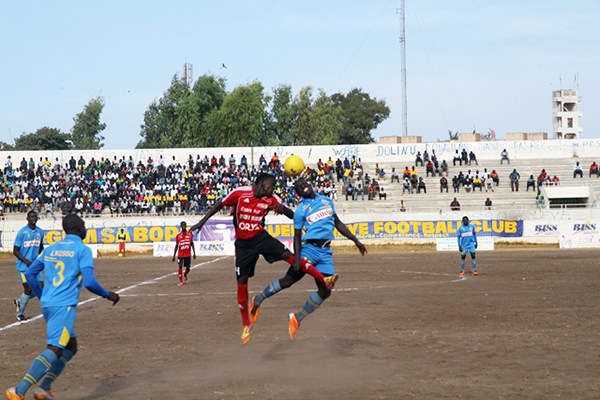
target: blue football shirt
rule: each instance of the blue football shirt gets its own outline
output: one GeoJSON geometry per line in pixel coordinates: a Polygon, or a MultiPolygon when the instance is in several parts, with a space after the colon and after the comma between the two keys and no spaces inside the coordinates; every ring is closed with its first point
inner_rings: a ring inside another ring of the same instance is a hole
{"type": "MultiPolygon", "coordinates": [[[[31,229],[28,224],[18,231],[15,239],[14,246],[20,248],[20,251],[23,256],[33,262],[38,256],[40,252],[40,248],[43,243],[43,236],[44,234],[42,229],[36,226],[35,229],[31,229]]],[[[23,273],[27,270],[27,266],[22,260],[16,259],[16,267],[18,271],[23,273]]]]}
{"type": "Polygon", "coordinates": [[[85,245],[80,237],[72,234],[67,234],[64,239],[46,248],[40,256],[40,261],[44,263],[45,278],[45,282],[41,299],[41,306],[43,307],[76,305],[82,288],[82,279],[81,270],[85,268],[89,268],[93,269],[93,259],[91,249],[85,245]]]}
{"type": "Polygon", "coordinates": [[[330,198],[319,194],[315,194],[315,199],[303,197],[294,213],[294,228],[299,229],[306,228],[303,240],[316,240],[320,239],[331,240],[335,239],[333,231],[335,226],[334,213],[335,215],[334,203],[330,198]]]}
{"type": "Polygon", "coordinates": [[[470,223],[467,225],[462,224],[459,228],[457,233],[458,239],[458,246],[463,249],[471,247],[474,247],[475,244],[477,244],[476,232],[475,231],[475,226],[470,223]]]}

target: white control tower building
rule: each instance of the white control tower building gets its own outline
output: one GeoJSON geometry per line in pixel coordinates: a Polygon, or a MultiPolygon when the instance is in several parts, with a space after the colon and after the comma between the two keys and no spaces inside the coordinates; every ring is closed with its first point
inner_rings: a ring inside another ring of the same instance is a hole
{"type": "Polygon", "coordinates": [[[578,139],[582,131],[580,124],[580,118],[582,114],[578,109],[579,103],[581,99],[577,90],[571,89],[562,89],[553,92],[552,100],[553,108],[553,127],[554,137],[558,139],[578,139]]]}

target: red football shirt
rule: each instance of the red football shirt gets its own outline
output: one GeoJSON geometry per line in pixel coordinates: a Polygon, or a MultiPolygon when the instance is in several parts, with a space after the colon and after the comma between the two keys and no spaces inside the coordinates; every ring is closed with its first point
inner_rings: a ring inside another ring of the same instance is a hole
{"type": "Polygon", "coordinates": [[[176,245],[179,245],[178,250],[178,258],[184,258],[191,257],[191,244],[193,240],[193,233],[189,231],[185,232],[179,232],[176,238],[176,245]]]}
{"type": "Polygon", "coordinates": [[[275,195],[270,197],[266,196],[260,198],[254,197],[254,188],[249,186],[235,189],[231,192],[222,200],[222,205],[230,207],[235,207],[234,223],[236,231],[236,238],[245,239],[250,239],[255,237],[264,231],[264,219],[270,208],[275,205],[282,203],[281,199],[275,195]]]}

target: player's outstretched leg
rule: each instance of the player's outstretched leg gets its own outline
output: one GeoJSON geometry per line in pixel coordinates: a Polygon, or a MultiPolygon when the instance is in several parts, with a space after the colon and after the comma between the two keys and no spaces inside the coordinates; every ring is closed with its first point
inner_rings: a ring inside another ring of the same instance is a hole
{"type": "Polygon", "coordinates": [[[283,290],[290,287],[304,276],[304,272],[296,272],[291,266],[283,278],[274,280],[267,285],[261,293],[251,299],[249,310],[249,316],[252,326],[258,320],[260,312],[260,308],[259,308],[263,301],[283,290]]]}
{"type": "Polygon", "coordinates": [[[36,400],[53,400],[53,395],[51,390],[51,386],[65,368],[67,363],[72,359],[75,353],[68,349],[63,349],[61,355],[53,364],[40,383],[39,387],[34,388],[32,392],[36,400]]]}
{"type": "MultiPolygon", "coordinates": [[[[41,353],[33,362],[30,368],[24,377],[14,390],[14,394],[17,396],[24,396],[22,397],[12,397],[15,399],[24,398],[25,393],[29,390],[31,386],[37,383],[50,369],[58,357],[55,352],[48,348],[41,353]]],[[[10,399],[8,390],[6,394],[8,399],[10,399]]]]}

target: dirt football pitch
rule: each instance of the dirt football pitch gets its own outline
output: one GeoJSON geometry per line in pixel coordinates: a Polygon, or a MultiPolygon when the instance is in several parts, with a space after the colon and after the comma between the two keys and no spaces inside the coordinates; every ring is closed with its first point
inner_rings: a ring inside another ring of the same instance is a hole
{"type": "MultiPolygon", "coordinates": [[[[340,278],[330,299],[302,323],[295,342],[289,339],[287,314],[298,310],[316,286],[310,277],[263,303],[260,318],[247,345],[240,344],[241,320],[237,305],[232,257],[200,257],[194,260],[189,284],[177,287],[176,266],[169,258],[134,256],[123,258],[103,257],[96,260],[96,277],[106,288],[121,292],[121,302],[114,307],[106,300],[96,298],[83,289],[77,319],[79,352],[53,387],[57,399],[242,399],[246,400],[337,399],[600,399],[600,250],[520,249],[478,253],[479,276],[459,277],[459,254],[422,251],[372,251],[365,257],[345,249],[336,252],[335,261],[340,278]]],[[[16,385],[45,345],[45,328],[37,299],[30,302],[27,323],[15,323],[15,311],[11,300],[21,294],[12,257],[0,259],[0,388],[16,385]]],[[[281,262],[270,265],[261,259],[250,285],[251,296],[285,272],[288,266],[281,262]]]]}

